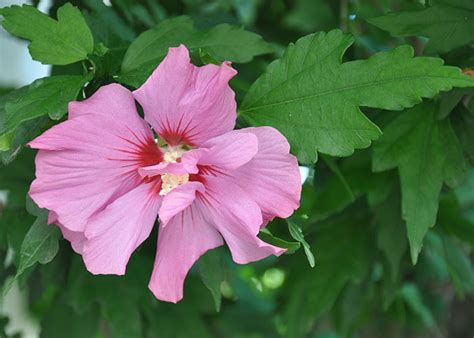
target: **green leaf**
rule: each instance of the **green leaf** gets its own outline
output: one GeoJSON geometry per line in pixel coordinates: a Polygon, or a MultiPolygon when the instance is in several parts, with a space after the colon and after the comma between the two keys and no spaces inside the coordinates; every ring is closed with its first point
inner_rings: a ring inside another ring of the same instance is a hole
{"type": "Polygon", "coordinates": [[[444,235],[442,239],[448,270],[455,288],[460,295],[464,297],[464,292],[472,293],[474,290],[474,269],[468,255],[466,255],[458,243],[448,236],[444,235]]]}
{"type": "Polygon", "coordinates": [[[88,311],[83,313],[76,313],[67,303],[66,297],[61,297],[46,314],[41,323],[41,333],[40,338],[62,338],[66,337],[71,338],[93,338],[97,337],[98,327],[100,315],[97,306],[88,311]]]}
{"type": "MultiPolygon", "coordinates": [[[[7,145],[9,149],[6,151],[0,151],[0,160],[2,164],[7,165],[13,161],[20,153],[25,144],[41,134],[41,132],[51,125],[51,121],[48,117],[44,116],[23,123],[17,128],[13,134],[14,135],[10,140],[7,145]]],[[[0,106],[0,113],[1,111],[1,104],[0,106]]]]}
{"type": "MultiPolygon", "coordinates": [[[[36,80],[31,85],[21,88],[14,92],[0,98],[0,136],[6,135],[11,141],[13,137],[12,134],[22,123],[47,115],[51,118],[57,120],[64,116],[67,111],[67,106],[70,101],[75,100],[88,78],[81,76],[53,76],[36,80]]],[[[5,146],[11,147],[11,142],[5,146]]]]}
{"type": "Polygon", "coordinates": [[[449,282],[449,271],[445,256],[442,238],[438,232],[431,230],[426,235],[424,249],[421,254],[417,268],[420,271],[417,277],[417,282],[421,284],[429,283],[432,280],[436,280],[445,283],[449,282]]]}
{"type": "Polygon", "coordinates": [[[329,5],[324,0],[314,0],[310,1],[304,0],[296,0],[293,8],[287,14],[283,22],[288,27],[306,33],[314,32],[315,31],[328,29],[337,25],[334,14],[329,5]]]}
{"type": "Polygon", "coordinates": [[[387,261],[390,268],[390,274],[391,282],[397,282],[401,260],[407,249],[407,245],[405,225],[403,223],[401,215],[400,198],[399,193],[393,193],[390,197],[380,205],[376,206],[375,212],[377,225],[377,246],[383,253],[387,261]]]}
{"type": "Polygon", "coordinates": [[[113,7],[105,5],[102,1],[90,0],[85,0],[83,3],[91,10],[84,13],[86,19],[91,29],[94,36],[94,40],[97,42],[101,42],[110,47],[127,47],[134,40],[135,36],[133,28],[122,19],[122,17],[115,12],[113,7]]]}
{"type": "Polygon", "coordinates": [[[327,166],[334,174],[340,182],[343,188],[346,192],[351,202],[355,201],[355,194],[348,182],[339,168],[335,160],[332,158],[328,156],[322,156],[323,161],[327,166]]]}
{"type": "Polygon", "coordinates": [[[221,284],[225,279],[225,268],[223,259],[221,251],[217,248],[206,253],[198,260],[197,264],[197,268],[199,272],[201,278],[203,282],[212,294],[217,312],[220,312],[222,297],[220,289],[221,284]]]}
{"type": "Polygon", "coordinates": [[[303,245],[304,251],[307,257],[309,264],[312,268],[315,267],[315,259],[310,247],[310,246],[304,238],[303,232],[302,231],[300,227],[293,221],[289,219],[287,219],[287,220],[289,231],[292,237],[303,245]]]}
{"type": "Polygon", "coordinates": [[[430,327],[434,327],[436,324],[430,309],[424,302],[417,286],[411,283],[406,283],[400,291],[400,295],[405,301],[414,313],[421,319],[425,326],[430,327]]]}
{"type": "MultiPolygon", "coordinates": [[[[467,243],[474,248],[474,223],[470,221],[467,217],[463,215],[463,211],[458,200],[454,194],[449,194],[440,199],[438,219],[437,220],[437,224],[442,228],[444,232],[455,236],[459,239],[467,243]]],[[[467,188],[469,196],[472,196],[472,191],[470,186],[463,186],[463,188],[467,188]]]]}
{"type": "Polygon", "coordinates": [[[0,190],[8,191],[8,198],[3,208],[15,208],[24,209],[25,201],[25,196],[31,183],[35,176],[34,173],[34,150],[30,150],[22,153],[15,162],[8,166],[0,166],[0,190]]]}
{"type": "Polygon", "coordinates": [[[22,243],[20,251],[20,262],[15,276],[6,287],[4,290],[4,295],[9,291],[14,281],[18,279],[25,271],[36,263],[45,264],[49,263],[56,255],[59,247],[58,245],[59,231],[57,227],[48,224],[48,210],[40,210],[35,221],[26,235],[22,243]]]}
{"type": "Polygon", "coordinates": [[[202,31],[196,30],[191,19],[187,17],[178,17],[164,21],[151,29],[141,34],[130,46],[125,55],[122,65],[122,71],[119,81],[137,87],[141,85],[166,55],[169,48],[184,44],[192,52],[201,48],[210,54],[215,59],[222,61],[227,60],[238,63],[250,62],[254,56],[271,52],[270,45],[263,40],[259,35],[246,31],[241,28],[225,24],[218,25],[208,30],[202,31]]]}
{"type": "Polygon", "coordinates": [[[164,304],[158,316],[155,308],[145,308],[145,315],[149,323],[149,335],[146,337],[158,337],[175,338],[188,337],[211,338],[216,337],[209,331],[211,331],[204,319],[202,315],[197,308],[198,300],[193,299],[193,301],[189,301],[189,295],[187,295],[180,303],[171,305],[169,304],[164,304]]]}
{"type": "MultiPolygon", "coordinates": [[[[474,142],[471,141],[474,139],[474,112],[471,112],[463,106],[458,105],[450,116],[456,134],[459,138],[465,154],[471,165],[474,165],[474,142]]],[[[470,101],[474,101],[472,97],[470,101]]]]}
{"type": "Polygon", "coordinates": [[[202,64],[213,64],[218,65],[221,63],[213,57],[210,53],[205,50],[201,48],[199,48],[198,51],[199,59],[202,64]]]}
{"type": "Polygon", "coordinates": [[[368,272],[370,260],[373,250],[373,246],[370,240],[374,235],[370,231],[366,217],[357,216],[341,219],[333,222],[319,223],[317,227],[319,231],[315,236],[316,240],[313,245],[318,248],[318,267],[314,269],[305,269],[301,265],[291,264],[295,267],[289,275],[286,307],[285,312],[285,321],[288,326],[288,331],[285,336],[290,337],[307,337],[306,332],[318,318],[331,309],[334,303],[345,286],[350,282],[360,281],[368,272]]]}
{"type": "Polygon", "coordinates": [[[465,164],[459,142],[448,120],[441,121],[436,118],[437,108],[433,102],[427,102],[402,113],[387,126],[382,137],[374,146],[373,169],[379,171],[398,168],[401,183],[402,197],[402,216],[407,225],[407,232],[411,250],[412,262],[416,263],[418,255],[421,250],[423,239],[428,229],[435,224],[438,207],[438,199],[443,183],[453,184],[460,180],[464,172],[465,164]]]}
{"type": "Polygon", "coordinates": [[[26,91],[27,86],[19,89],[9,92],[0,96],[0,130],[4,130],[0,134],[0,152],[6,152],[11,149],[14,142],[15,136],[15,132],[13,131],[9,132],[5,132],[6,109],[5,107],[7,102],[16,100],[23,95],[26,91]]]}
{"type": "Polygon", "coordinates": [[[8,133],[6,133],[0,136],[0,151],[8,151],[11,147],[12,141],[13,143],[14,133],[12,132],[8,133]]]}
{"type": "Polygon", "coordinates": [[[354,149],[365,148],[380,135],[380,130],[360,111],[359,106],[396,110],[412,106],[420,102],[422,97],[432,97],[442,90],[448,90],[455,86],[463,87],[474,86],[474,79],[464,75],[456,67],[443,66],[442,59],[423,57],[413,57],[413,49],[408,46],[401,46],[391,51],[378,53],[366,60],[359,60],[341,63],[344,52],[353,42],[353,37],[337,30],[326,33],[317,33],[303,37],[294,44],[290,44],[283,57],[269,65],[267,71],[252,86],[245,97],[240,113],[253,125],[267,125],[275,127],[287,137],[301,162],[306,163],[315,161],[319,152],[335,156],[347,156],[353,153],[354,149]]]}
{"type": "Polygon", "coordinates": [[[441,119],[447,117],[459,103],[463,98],[465,96],[474,93],[474,88],[456,88],[449,92],[445,92],[441,94],[440,100],[440,104],[438,116],[441,119]]]}
{"type": "Polygon", "coordinates": [[[391,35],[399,37],[408,36],[425,36],[431,38],[425,47],[425,51],[430,54],[435,53],[443,53],[464,45],[474,40],[474,8],[472,0],[459,0],[454,2],[453,0],[439,2],[425,9],[413,11],[402,11],[368,19],[368,22],[384,30],[388,31],[391,35]]]}
{"type": "Polygon", "coordinates": [[[40,210],[35,221],[26,235],[23,241],[20,252],[20,264],[17,275],[21,274],[24,270],[36,263],[45,264],[49,263],[55,256],[58,250],[58,238],[59,232],[56,226],[47,224],[48,210],[40,210]]]}
{"type": "Polygon", "coordinates": [[[67,3],[58,9],[57,16],[58,20],[53,19],[32,6],[27,5],[7,7],[0,9],[0,13],[4,18],[2,24],[5,29],[12,34],[31,41],[29,48],[32,58],[45,64],[64,65],[87,59],[88,54],[92,53],[94,45],[92,34],[83,17],[79,9],[73,6],[69,3],[67,3]]]}
{"type": "Polygon", "coordinates": [[[301,242],[290,242],[274,236],[267,228],[264,228],[259,232],[258,237],[263,240],[263,241],[281,248],[284,248],[288,250],[284,253],[287,254],[292,254],[298,250],[301,246],[301,242]]]}
{"type": "Polygon", "coordinates": [[[121,338],[142,337],[143,324],[139,305],[149,301],[144,295],[150,296],[149,292],[146,287],[152,266],[152,261],[145,256],[136,253],[131,259],[127,266],[127,274],[121,277],[115,276],[93,276],[88,272],[79,256],[75,255],[70,265],[68,280],[67,299],[75,310],[79,313],[86,313],[91,311],[91,307],[95,307],[99,304],[106,329],[110,334],[111,337],[121,338]]]}
{"type": "Polygon", "coordinates": [[[327,173],[320,168],[315,179],[315,185],[314,200],[312,210],[308,213],[310,221],[319,221],[342,211],[353,203],[362,196],[366,195],[369,202],[376,203],[388,196],[392,187],[392,179],[390,173],[371,173],[371,159],[369,151],[360,151],[350,157],[338,161],[339,167],[330,169],[328,159],[333,162],[330,166],[336,165],[336,161],[326,156],[321,156],[323,160],[318,165],[324,162],[329,168],[331,172],[327,173]]]}

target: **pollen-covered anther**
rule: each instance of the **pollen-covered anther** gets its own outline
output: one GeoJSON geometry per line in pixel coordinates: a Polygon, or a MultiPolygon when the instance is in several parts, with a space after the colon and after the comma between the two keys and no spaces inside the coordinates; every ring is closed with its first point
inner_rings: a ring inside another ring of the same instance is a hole
{"type": "Polygon", "coordinates": [[[168,174],[163,174],[161,177],[162,181],[161,192],[160,190],[159,195],[163,196],[170,192],[171,190],[180,185],[187,183],[189,180],[189,174],[180,175],[172,174],[166,173],[168,174]]]}

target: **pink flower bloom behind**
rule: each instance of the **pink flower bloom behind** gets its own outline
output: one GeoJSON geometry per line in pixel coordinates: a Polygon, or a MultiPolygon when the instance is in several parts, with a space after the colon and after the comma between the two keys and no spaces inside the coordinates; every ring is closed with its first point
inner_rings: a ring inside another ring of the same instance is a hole
{"type": "Polygon", "coordinates": [[[143,86],[133,93],[118,84],[105,85],[86,101],[70,103],[68,120],[52,128],[30,143],[31,148],[39,149],[36,159],[36,178],[28,193],[39,206],[50,210],[49,222],[57,224],[75,251],[81,254],[88,270],[95,274],[124,274],[131,254],[149,235],[158,216],[160,223],[156,257],[149,287],[158,299],[174,302],[181,300],[185,275],[199,257],[207,251],[227,243],[235,262],[242,264],[262,259],[270,255],[281,255],[285,250],[261,241],[256,234],[274,217],[287,218],[298,207],[301,189],[298,166],[295,157],[290,155],[288,142],[277,130],[267,127],[233,130],[236,117],[236,102],[228,82],[236,73],[226,61],[221,66],[209,65],[198,67],[191,65],[186,47],[170,48],[167,56],[143,86]],[[144,120],[137,114],[134,98],[144,107],[144,120]],[[158,146],[148,122],[151,126],[165,146],[158,146]]]}

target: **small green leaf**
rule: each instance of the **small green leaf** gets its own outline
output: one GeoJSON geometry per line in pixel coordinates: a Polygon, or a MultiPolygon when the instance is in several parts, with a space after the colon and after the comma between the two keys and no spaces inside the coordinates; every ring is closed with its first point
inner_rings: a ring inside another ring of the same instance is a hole
{"type": "Polygon", "coordinates": [[[6,286],[3,291],[5,295],[10,289],[14,281],[18,279],[25,271],[36,263],[45,264],[49,263],[56,255],[59,247],[58,245],[59,231],[57,227],[48,224],[48,210],[42,210],[26,235],[22,243],[20,251],[20,262],[15,276],[6,286]]]}
{"type": "Polygon", "coordinates": [[[206,253],[198,260],[197,264],[197,268],[201,277],[202,281],[212,294],[217,312],[220,312],[222,297],[221,291],[220,290],[221,284],[225,279],[225,269],[221,251],[217,248],[206,253]]]}
{"type": "Polygon", "coordinates": [[[303,245],[304,251],[307,257],[309,264],[312,268],[315,267],[315,259],[310,247],[310,246],[304,238],[303,232],[302,231],[300,227],[293,221],[289,219],[287,219],[287,220],[289,231],[292,237],[303,245]]]}
{"type": "Polygon", "coordinates": [[[144,32],[131,44],[126,53],[122,65],[122,71],[119,80],[124,83],[137,87],[141,85],[165,56],[169,48],[184,44],[191,52],[201,48],[211,55],[214,59],[222,61],[226,60],[238,63],[250,62],[254,56],[271,52],[271,47],[259,35],[228,24],[222,24],[205,31],[196,30],[191,19],[187,17],[178,17],[166,20],[149,30],[144,32]]]}
{"type": "Polygon", "coordinates": [[[426,36],[430,38],[425,50],[428,53],[443,53],[464,45],[474,40],[474,6],[472,0],[459,0],[454,3],[452,0],[439,2],[425,9],[413,11],[404,11],[392,13],[383,16],[371,18],[366,21],[380,28],[389,32],[394,36],[426,36]]]}
{"type": "Polygon", "coordinates": [[[448,120],[438,121],[437,116],[437,106],[432,102],[427,102],[401,114],[387,126],[382,137],[374,146],[373,171],[382,171],[394,168],[398,168],[401,183],[402,197],[402,216],[407,224],[407,232],[410,244],[412,260],[415,265],[419,252],[421,251],[423,239],[429,228],[435,224],[438,207],[438,199],[443,183],[454,183],[460,180],[464,173],[465,164],[459,142],[448,120]]]}
{"type": "Polygon", "coordinates": [[[20,256],[20,265],[17,274],[17,276],[23,272],[27,268],[31,266],[37,262],[41,264],[47,264],[54,258],[58,250],[58,238],[59,232],[56,226],[47,224],[48,213],[46,210],[42,210],[26,235],[21,247],[20,256]]]}
{"type": "Polygon", "coordinates": [[[413,49],[408,46],[402,46],[390,51],[378,53],[366,60],[356,60],[340,64],[345,51],[353,43],[353,37],[336,30],[327,33],[316,33],[301,38],[294,44],[290,44],[282,58],[270,64],[266,71],[252,86],[244,99],[240,112],[249,123],[256,126],[267,125],[275,127],[287,137],[301,163],[315,162],[318,152],[336,156],[347,156],[352,154],[355,149],[365,148],[382,133],[360,110],[359,106],[394,110],[398,110],[418,104],[423,97],[434,97],[439,91],[448,90],[455,86],[462,87],[474,87],[474,79],[462,74],[459,68],[443,66],[443,60],[435,58],[421,57],[414,57],[413,49]]]}
{"type": "Polygon", "coordinates": [[[31,41],[29,47],[30,53],[34,60],[40,61],[45,64],[64,65],[87,59],[88,54],[92,53],[94,47],[93,36],[82,15],[78,8],[68,3],[59,8],[57,14],[58,20],[53,19],[32,6],[27,5],[7,7],[0,9],[0,13],[4,18],[2,24],[5,29],[12,34],[31,41]]]}
{"type": "Polygon", "coordinates": [[[301,242],[290,242],[274,236],[271,233],[267,228],[263,228],[260,232],[258,236],[259,236],[259,238],[268,243],[274,245],[278,247],[287,249],[288,250],[284,253],[287,254],[292,254],[298,250],[301,246],[301,242]]]}

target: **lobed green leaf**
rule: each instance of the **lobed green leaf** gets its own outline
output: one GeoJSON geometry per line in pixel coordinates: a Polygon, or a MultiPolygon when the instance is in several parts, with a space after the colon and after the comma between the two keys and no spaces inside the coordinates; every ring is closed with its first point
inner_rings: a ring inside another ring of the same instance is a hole
{"type": "Polygon", "coordinates": [[[56,20],[41,12],[34,7],[29,5],[4,7],[0,9],[0,13],[4,18],[2,25],[7,31],[14,35],[31,41],[29,48],[32,58],[45,64],[64,65],[87,59],[88,54],[92,53],[94,45],[93,36],[79,9],[68,3],[58,9],[56,20]]]}
{"type": "Polygon", "coordinates": [[[336,156],[349,156],[356,149],[368,147],[381,133],[378,127],[360,111],[359,106],[393,110],[400,110],[419,103],[423,97],[431,98],[440,91],[458,87],[474,87],[474,79],[462,74],[458,68],[443,65],[443,60],[429,57],[413,57],[413,49],[408,46],[401,46],[391,51],[378,53],[366,60],[359,60],[341,63],[344,52],[353,42],[353,37],[337,30],[326,33],[319,33],[308,35],[289,45],[282,59],[273,62],[266,71],[252,86],[244,99],[240,113],[253,125],[270,125],[281,131],[288,139],[300,161],[304,163],[315,162],[318,152],[336,156]]]}

